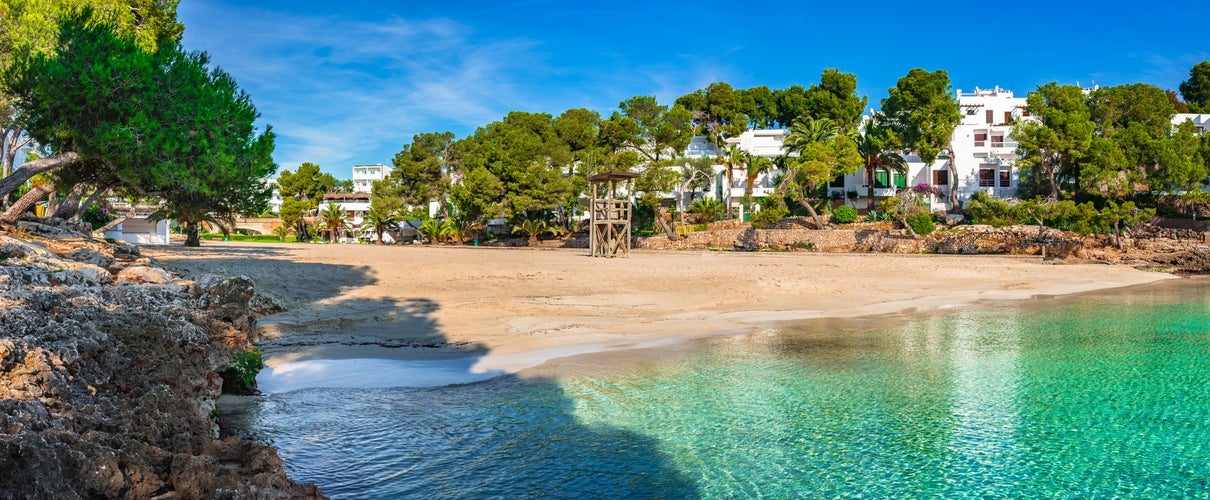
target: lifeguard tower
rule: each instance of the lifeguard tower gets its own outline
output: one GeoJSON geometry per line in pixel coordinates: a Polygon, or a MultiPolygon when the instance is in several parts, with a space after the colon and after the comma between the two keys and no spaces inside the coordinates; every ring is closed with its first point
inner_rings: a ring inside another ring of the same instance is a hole
{"type": "Polygon", "coordinates": [[[629,201],[633,187],[633,180],[640,174],[624,171],[610,171],[587,177],[592,186],[592,196],[590,208],[590,254],[595,257],[613,257],[617,255],[628,256],[631,244],[631,210],[629,201]],[[617,189],[621,182],[625,182],[625,193],[621,199],[616,199],[617,189]]]}

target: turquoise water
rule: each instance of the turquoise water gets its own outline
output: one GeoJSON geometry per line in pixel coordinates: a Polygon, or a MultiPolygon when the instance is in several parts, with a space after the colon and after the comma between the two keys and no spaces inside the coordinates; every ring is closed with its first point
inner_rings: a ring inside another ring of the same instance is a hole
{"type": "Polygon", "coordinates": [[[842,322],[813,322],[788,330],[709,340],[685,346],[561,364],[573,374],[533,378],[508,376],[469,385],[424,389],[304,390],[270,396],[236,416],[236,425],[279,446],[292,478],[318,483],[333,498],[472,498],[603,497],[612,498],[960,497],[1177,498],[1210,496],[1210,282],[1189,279],[1181,283],[1023,305],[979,307],[942,315],[842,322]]]}

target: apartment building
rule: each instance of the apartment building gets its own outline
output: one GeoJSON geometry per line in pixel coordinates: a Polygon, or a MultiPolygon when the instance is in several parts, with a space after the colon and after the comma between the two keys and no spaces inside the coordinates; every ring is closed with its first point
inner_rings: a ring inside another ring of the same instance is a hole
{"type": "Polygon", "coordinates": [[[380,163],[378,164],[354,165],[352,170],[353,190],[356,193],[370,193],[374,182],[385,178],[394,168],[386,166],[380,163]]]}

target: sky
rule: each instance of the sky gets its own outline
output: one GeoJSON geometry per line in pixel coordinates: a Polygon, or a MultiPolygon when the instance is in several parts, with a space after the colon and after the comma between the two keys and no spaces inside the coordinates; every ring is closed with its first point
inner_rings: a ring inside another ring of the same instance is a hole
{"type": "Polygon", "coordinates": [[[742,88],[764,85],[774,89],[816,83],[822,70],[833,67],[858,76],[858,90],[876,109],[896,80],[915,67],[947,70],[955,91],[998,86],[1022,96],[1046,82],[1107,86],[1141,82],[1175,90],[1194,64],[1210,58],[1210,11],[1199,0],[1070,2],[1064,0],[999,2],[945,1],[715,2],[441,1],[182,0],[177,17],[185,24],[184,48],[210,53],[212,63],[231,74],[252,98],[262,116],[259,124],[277,133],[276,159],[282,170],[310,161],[340,179],[350,178],[353,164],[386,164],[416,133],[450,131],[460,138],[514,110],[558,114],[567,109],[584,107],[609,115],[624,98],[652,94],[665,104],[718,80],[742,88]]]}

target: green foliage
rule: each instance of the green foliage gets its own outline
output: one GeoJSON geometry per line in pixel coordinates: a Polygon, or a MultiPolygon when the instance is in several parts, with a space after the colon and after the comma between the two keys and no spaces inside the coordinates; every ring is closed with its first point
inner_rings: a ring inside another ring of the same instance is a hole
{"type": "Polygon", "coordinates": [[[427,205],[429,202],[442,200],[449,191],[451,183],[447,173],[452,165],[454,152],[454,134],[451,132],[418,134],[396,154],[392,160],[394,168],[386,178],[374,184],[372,191],[375,198],[398,199],[401,205],[391,207],[427,205]]]}
{"type": "Polygon", "coordinates": [[[994,227],[1002,227],[1021,223],[1021,217],[1016,207],[1005,200],[993,197],[981,191],[976,193],[965,205],[973,223],[990,225],[994,227]]]}
{"type": "Polygon", "coordinates": [[[519,232],[528,236],[528,244],[532,246],[536,245],[538,241],[538,236],[543,233],[548,231],[548,225],[546,221],[538,218],[523,218],[514,225],[511,232],[515,234],[519,232]]]}
{"type": "Polygon", "coordinates": [[[337,238],[337,234],[338,230],[346,226],[345,213],[343,209],[338,205],[334,203],[329,203],[324,206],[319,215],[317,222],[323,226],[328,232],[330,241],[335,242],[337,238]]]}
{"type": "Polygon", "coordinates": [[[841,130],[846,132],[855,129],[859,118],[865,109],[868,100],[867,96],[858,96],[856,91],[857,85],[856,75],[849,73],[844,73],[834,68],[824,69],[820,77],[820,83],[813,85],[807,89],[804,95],[806,109],[810,116],[816,118],[827,118],[836,123],[841,130]]]}
{"type": "Polygon", "coordinates": [[[248,395],[256,393],[256,376],[264,366],[261,352],[257,348],[253,348],[236,355],[232,361],[231,367],[220,373],[223,380],[222,393],[227,394],[248,395]]]}
{"type": "Polygon", "coordinates": [[[915,67],[898,80],[896,86],[888,90],[889,96],[881,101],[882,112],[887,115],[906,149],[917,151],[924,164],[931,164],[947,145],[956,126],[960,123],[962,118],[957,101],[950,89],[950,83],[947,71],[939,70],[931,72],[915,67]]]}
{"type": "Polygon", "coordinates": [[[441,242],[450,235],[450,228],[439,220],[435,218],[430,218],[423,221],[417,230],[424,235],[429,240],[434,243],[441,242]]]}
{"type": "Polygon", "coordinates": [[[294,234],[294,229],[289,225],[284,224],[277,226],[273,229],[272,234],[278,238],[278,241],[284,242],[286,238],[294,234]]]}
{"type": "Polygon", "coordinates": [[[874,210],[870,210],[867,214],[866,218],[866,222],[888,222],[893,220],[890,213],[883,211],[874,210]]]}
{"type": "Polygon", "coordinates": [[[932,215],[926,214],[917,214],[911,217],[906,220],[907,225],[917,234],[922,235],[927,235],[934,231],[936,227],[932,215]]]}
{"type": "Polygon", "coordinates": [[[834,122],[826,118],[818,119],[807,118],[792,125],[784,143],[788,155],[797,153],[797,156],[787,156],[785,160],[786,173],[778,187],[779,192],[808,210],[814,218],[818,226],[822,227],[822,222],[810,202],[820,198],[820,191],[825,188],[827,182],[839,176],[854,173],[864,164],[853,139],[847,135],[839,134],[834,122]]]}
{"type": "Polygon", "coordinates": [[[1068,85],[1059,85],[1053,82],[1040,86],[1027,97],[1028,112],[1038,120],[1020,120],[1013,124],[1012,137],[1019,142],[1018,152],[1021,156],[1017,164],[1029,173],[1029,177],[1022,183],[1018,194],[1027,197],[1032,194],[1043,195],[1052,201],[1058,200],[1060,184],[1066,179],[1079,179],[1081,167],[1092,152],[1093,134],[1095,129],[1087,99],[1079,87],[1068,85]]]}
{"type": "Polygon", "coordinates": [[[40,54],[18,62],[4,74],[29,136],[57,153],[77,152],[80,160],[62,168],[57,177],[104,186],[114,186],[162,198],[167,213],[186,222],[190,243],[197,243],[197,225],[207,217],[220,219],[236,213],[257,213],[264,209],[270,190],[259,181],[277,169],[271,158],[275,139],[270,129],[258,135],[254,123],[258,114],[250,99],[223,70],[208,68],[209,58],[203,53],[187,53],[176,44],[165,41],[153,52],[142,51],[132,39],[115,36],[107,25],[98,23],[90,11],[86,10],[61,22],[56,52],[51,56],[40,54]]]}
{"type": "Polygon", "coordinates": [[[772,227],[790,212],[783,204],[777,203],[771,203],[766,206],[762,206],[760,211],[756,212],[751,219],[752,227],[759,229],[764,229],[772,227]]]}
{"type": "Polygon", "coordinates": [[[376,198],[371,200],[370,208],[363,215],[363,220],[361,226],[363,230],[374,232],[379,243],[384,245],[383,233],[388,230],[396,229],[400,226],[396,211],[386,207],[382,199],[376,198]]]}
{"type": "Polygon", "coordinates": [[[846,224],[854,222],[857,218],[857,211],[853,207],[846,205],[835,207],[832,212],[832,221],[837,223],[846,224]]]}
{"type": "Polygon", "coordinates": [[[104,226],[115,218],[109,211],[109,207],[99,204],[93,204],[87,208],[81,217],[81,220],[90,224],[94,230],[104,226]]]}
{"type": "Polygon", "coordinates": [[[1191,112],[1198,113],[1210,113],[1210,61],[1203,60],[1191,67],[1189,79],[1179,85],[1180,92],[1191,112]]]}
{"type": "Polygon", "coordinates": [[[707,223],[720,220],[726,215],[726,205],[720,200],[712,198],[700,198],[692,202],[687,211],[696,215],[698,221],[707,223]]]}

